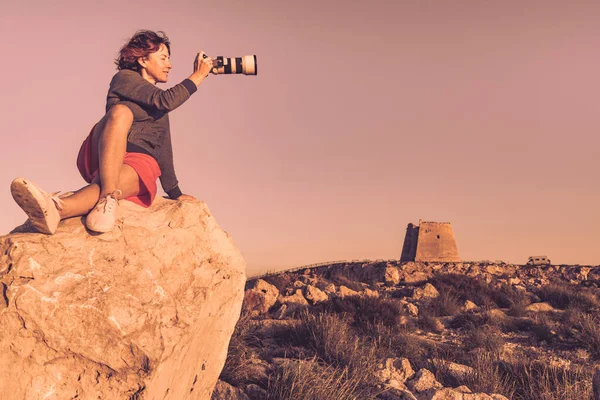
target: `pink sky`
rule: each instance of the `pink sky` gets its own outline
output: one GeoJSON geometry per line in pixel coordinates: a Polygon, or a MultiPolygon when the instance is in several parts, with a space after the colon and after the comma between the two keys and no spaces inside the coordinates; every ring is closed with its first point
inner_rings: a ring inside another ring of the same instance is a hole
{"type": "Polygon", "coordinates": [[[0,35],[4,38],[2,46],[0,108],[4,124],[0,179],[6,189],[0,195],[0,233],[7,233],[26,219],[12,199],[8,186],[15,176],[27,177],[49,191],[79,189],[84,183],[74,164],[78,149],[93,124],[103,116],[107,87],[115,70],[112,61],[120,47],[138,28],[164,30],[171,39],[173,69],[166,89],[190,75],[194,55],[201,49],[213,56],[258,55],[259,76],[211,76],[188,102],[171,114],[175,164],[182,190],[207,202],[221,227],[229,233],[246,258],[249,274],[331,260],[366,258],[399,258],[407,223],[422,220],[451,221],[463,260],[488,259],[524,263],[529,255],[547,254],[555,263],[600,264],[600,168],[598,164],[600,116],[600,3],[596,1],[542,1],[462,2],[378,0],[352,3],[339,0],[291,2],[279,1],[96,1],[4,1],[0,6],[0,35]]]}

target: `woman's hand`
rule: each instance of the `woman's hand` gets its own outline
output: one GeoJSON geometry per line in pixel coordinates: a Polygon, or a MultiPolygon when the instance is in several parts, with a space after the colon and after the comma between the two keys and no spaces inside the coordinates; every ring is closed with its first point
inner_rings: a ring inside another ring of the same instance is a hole
{"type": "Polygon", "coordinates": [[[181,194],[177,199],[177,200],[188,201],[196,201],[198,200],[194,197],[190,195],[185,194],[181,194]]]}
{"type": "Polygon", "coordinates": [[[211,58],[206,56],[205,52],[202,51],[198,53],[196,58],[194,62],[194,73],[199,74],[203,79],[210,73],[213,68],[213,62],[211,58]]]}

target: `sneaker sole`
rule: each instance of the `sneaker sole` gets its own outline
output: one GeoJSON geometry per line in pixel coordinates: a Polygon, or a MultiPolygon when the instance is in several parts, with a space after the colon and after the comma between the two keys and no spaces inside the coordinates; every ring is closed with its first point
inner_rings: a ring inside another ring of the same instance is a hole
{"type": "Polygon", "coordinates": [[[46,200],[42,194],[33,184],[22,178],[16,178],[11,184],[11,193],[15,201],[23,210],[27,215],[32,225],[41,233],[52,234],[56,231],[56,226],[50,227],[48,215],[48,211],[44,204],[46,200]]]}

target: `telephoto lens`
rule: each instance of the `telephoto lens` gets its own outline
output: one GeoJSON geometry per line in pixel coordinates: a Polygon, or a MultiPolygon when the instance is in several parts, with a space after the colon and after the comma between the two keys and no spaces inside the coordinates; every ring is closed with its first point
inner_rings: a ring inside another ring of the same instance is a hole
{"type": "Polygon", "coordinates": [[[241,57],[234,57],[230,58],[219,56],[213,59],[213,68],[216,72],[216,74],[234,74],[257,75],[257,60],[256,55],[248,55],[241,57]]]}

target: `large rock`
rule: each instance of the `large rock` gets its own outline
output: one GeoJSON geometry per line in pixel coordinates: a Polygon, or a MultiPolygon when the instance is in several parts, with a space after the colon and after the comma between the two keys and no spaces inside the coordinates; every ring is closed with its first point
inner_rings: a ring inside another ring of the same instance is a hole
{"type": "Polygon", "coordinates": [[[243,311],[253,316],[256,316],[267,313],[271,307],[275,304],[279,295],[279,290],[273,285],[261,279],[258,279],[252,283],[252,286],[245,291],[243,306],[243,311]]]}
{"type": "Polygon", "coordinates": [[[229,341],[241,311],[245,278],[245,262],[228,234],[220,229],[206,205],[199,201],[172,201],[158,197],[151,208],[145,209],[126,201],[120,203],[124,217],[112,232],[98,235],[86,230],[80,217],[62,221],[54,236],[34,233],[27,223],[0,239],[0,285],[4,301],[0,303],[0,355],[0,393],[10,393],[11,400],[62,399],[121,399],[141,397],[146,400],[209,399],[225,361],[229,341]]]}

